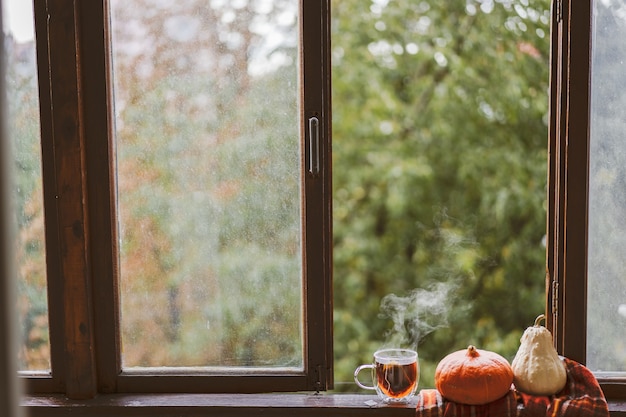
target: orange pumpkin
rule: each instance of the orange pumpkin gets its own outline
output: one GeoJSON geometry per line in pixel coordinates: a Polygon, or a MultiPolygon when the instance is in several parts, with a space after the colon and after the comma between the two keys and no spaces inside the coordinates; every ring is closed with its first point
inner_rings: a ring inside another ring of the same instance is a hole
{"type": "Polygon", "coordinates": [[[435,381],[436,387],[443,397],[454,402],[473,405],[487,404],[504,396],[509,390],[513,381],[513,371],[508,361],[499,354],[489,351],[477,349],[471,345],[466,349],[451,353],[442,359],[437,366],[435,374],[435,381]]]}

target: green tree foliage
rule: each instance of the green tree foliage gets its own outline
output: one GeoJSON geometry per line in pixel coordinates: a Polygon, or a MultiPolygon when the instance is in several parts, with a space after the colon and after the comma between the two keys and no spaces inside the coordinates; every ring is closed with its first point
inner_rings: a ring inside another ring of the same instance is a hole
{"type": "Polygon", "coordinates": [[[414,289],[432,290],[435,283],[448,285],[444,300],[448,315],[427,316],[434,307],[420,300],[426,310],[415,307],[424,327],[415,334],[411,345],[418,348],[422,367],[422,386],[432,386],[434,367],[444,354],[472,344],[513,357],[523,330],[545,307],[545,198],[546,194],[549,27],[549,2],[545,0],[464,2],[343,0],[333,3],[333,151],[334,159],[335,349],[337,381],[350,381],[354,366],[369,360],[373,351],[386,343],[394,323],[381,307],[382,298],[390,294],[408,298],[414,289]],[[429,327],[444,326],[428,335],[429,327]]]}

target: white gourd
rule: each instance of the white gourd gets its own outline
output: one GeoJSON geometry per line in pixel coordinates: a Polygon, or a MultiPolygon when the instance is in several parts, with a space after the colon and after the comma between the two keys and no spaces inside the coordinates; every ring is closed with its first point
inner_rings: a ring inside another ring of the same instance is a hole
{"type": "Polygon", "coordinates": [[[563,389],[567,381],[567,374],[564,362],[558,355],[553,345],[552,335],[549,330],[538,323],[546,317],[540,315],[535,321],[534,326],[527,328],[520,339],[521,343],[514,359],[511,364],[514,375],[514,385],[521,392],[534,395],[554,395],[563,389]]]}

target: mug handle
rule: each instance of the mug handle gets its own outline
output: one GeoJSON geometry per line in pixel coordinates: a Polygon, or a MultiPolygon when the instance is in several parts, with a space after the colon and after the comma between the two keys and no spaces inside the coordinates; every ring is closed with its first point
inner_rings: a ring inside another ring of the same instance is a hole
{"type": "Polygon", "coordinates": [[[354,379],[356,384],[363,389],[374,390],[377,388],[374,386],[368,386],[361,383],[358,378],[358,375],[362,369],[372,369],[372,370],[376,367],[372,364],[365,364],[358,367],[357,367],[354,373],[354,379]]]}

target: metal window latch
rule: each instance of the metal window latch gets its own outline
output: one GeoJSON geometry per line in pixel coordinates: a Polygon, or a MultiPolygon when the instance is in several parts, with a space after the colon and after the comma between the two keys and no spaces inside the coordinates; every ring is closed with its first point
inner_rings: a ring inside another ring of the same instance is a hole
{"type": "Polygon", "coordinates": [[[308,170],[311,175],[318,175],[320,171],[319,138],[319,119],[316,117],[312,117],[308,119],[309,141],[309,165],[308,170]]]}

